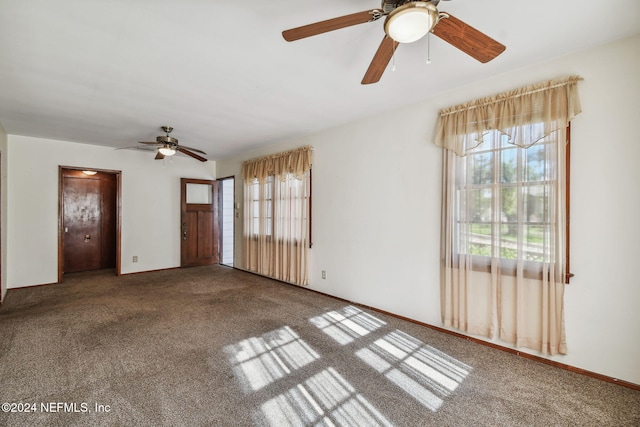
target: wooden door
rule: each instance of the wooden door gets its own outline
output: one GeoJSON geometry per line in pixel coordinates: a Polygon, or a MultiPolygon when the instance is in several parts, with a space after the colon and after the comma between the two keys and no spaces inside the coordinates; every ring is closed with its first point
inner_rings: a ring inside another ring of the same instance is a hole
{"type": "Polygon", "coordinates": [[[63,169],[62,173],[63,271],[67,273],[116,267],[116,260],[117,184],[116,175],[108,173],[99,173],[89,176],[78,170],[63,169]]]}
{"type": "Polygon", "coordinates": [[[181,266],[186,267],[215,264],[219,262],[218,181],[181,178],[181,266]]]}
{"type": "Polygon", "coordinates": [[[101,261],[101,234],[100,201],[100,181],[96,179],[64,176],[63,180],[64,208],[63,226],[65,234],[64,239],[64,273],[100,269],[101,261]]]}

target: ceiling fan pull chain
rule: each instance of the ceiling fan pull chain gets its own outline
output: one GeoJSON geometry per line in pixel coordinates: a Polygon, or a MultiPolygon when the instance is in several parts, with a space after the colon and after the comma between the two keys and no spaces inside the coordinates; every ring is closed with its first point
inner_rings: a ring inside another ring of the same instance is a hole
{"type": "Polygon", "coordinates": [[[426,64],[431,64],[430,53],[430,33],[431,32],[427,33],[427,57],[426,64]]]}

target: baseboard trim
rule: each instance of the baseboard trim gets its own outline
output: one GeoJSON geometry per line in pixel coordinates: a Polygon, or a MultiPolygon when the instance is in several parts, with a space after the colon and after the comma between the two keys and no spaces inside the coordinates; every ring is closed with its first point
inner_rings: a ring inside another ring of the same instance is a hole
{"type": "Polygon", "coordinates": [[[615,384],[635,390],[640,391],[640,384],[637,384],[562,363],[524,352],[463,334],[403,316],[371,306],[356,302],[315,290],[275,279],[246,270],[234,267],[234,269],[259,276],[274,280],[287,285],[290,285],[347,303],[371,310],[377,312],[424,327],[443,333],[463,339],[485,346],[499,350],[542,363],[561,369],[569,371],[603,381],[615,384]]]}
{"type": "MultiPolygon", "coordinates": [[[[179,269],[182,267],[171,267],[169,268],[164,268],[160,269],[150,270],[135,272],[116,274],[113,275],[119,277],[124,276],[140,274],[155,272],[173,270],[179,269]]],[[[64,281],[60,282],[54,282],[41,284],[37,284],[18,287],[12,288],[7,288],[7,293],[14,290],[27,289],[38,287],[48,286],[60,284],[64,283],[64,281]]],[[[78,273],[83,273],[82,271],[78,273]]],[[[74,273],[69,273],[72,274],[74,273]]],[[[6,300],[6,295],[5,298],[6,300]]]]}
{"type": "Polygon", "coordinates": [[[118,276],[127,276],[141,274],[155,272],[165,271],[181,269],[183,267],[171,267],[169,268],[165,268],[150,270],[134,272],[124,273],[122,273],[118,276]]]}
{"type": "Polygon", "coordinates": [[[11,291],[29,289],[37,287],[41,287],[55,285],[60,284],[60,282],[52,282],[50,283],[38,284],[23,286],[11,288],[7,288],[7,295],[9,291],[11,291]]]}
{"type": "Polygon", "coordinates": [[[402,316],[376,308],[354,303],[372,310],[434,330],[482,345],[496,349],[555,367],[597,379],[640,391],[640,385],[630,382],[598,373],[555,361],[507,347],[443,328],[402,316]]]}

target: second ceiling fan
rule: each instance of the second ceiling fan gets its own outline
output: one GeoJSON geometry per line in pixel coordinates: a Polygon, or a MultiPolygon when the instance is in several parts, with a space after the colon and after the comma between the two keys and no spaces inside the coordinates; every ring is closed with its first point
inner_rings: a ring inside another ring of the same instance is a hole
{"type": "Polygon", "coordinates": [[[286,41],[293,41],[324,33],[368,22],[374,22],[386,15],[384,26],[385,35],[367,70],[361,83],[366,84],[376,83],[380,80],[399,43],[409,43],[417,40],[430,32],[484,64],[502,53],[506,47],[485,34],[447,13],[437,11],[437,6],[440,0],[415,1],[409,0],[383,0],[380,8],[355,13],[283,31],[282,35],[286,41]]]}
{"type": "Polygon", "coordinates": [[[204,151],[190,147],[179,145],[177,138],[169,136],[173,129],[173,127],[167,126],[162,126],[161,129],[167,134],[164,136],[158,136],[155,142],[139,141],[139,143],[158,148],[157,149],[156,160],[163,159],[168,156],[172,156],[177,152],[181,153],[196,159],[202,162],[206,162],[207,159],[195,153],[199,153],[206,155],[204,151]]]}

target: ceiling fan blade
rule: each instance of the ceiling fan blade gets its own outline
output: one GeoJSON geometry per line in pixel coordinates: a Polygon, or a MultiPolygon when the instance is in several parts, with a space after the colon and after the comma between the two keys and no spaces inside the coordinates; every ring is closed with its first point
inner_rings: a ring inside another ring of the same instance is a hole
{"type": "Polygon", "coordinates": [[[155,157],[155,160],[164,159],[165,157],[164,153],[163,155],[160,151],[158,151],[155,157]]]}
{"type": "Polygon", "coordinates": [[[399,44],[389,37],[385,36],[373,58],[362,80],[361,84],[370,84],[378,82],[383,74],[396,49],[399,44]]]}
{"type": "Polygon", "coordinates": [[[196,154],[188,150],[183,147],[177,147],[177,151],[194,158],[202,162],[206,162],[208,160],[207,159],[196,154]]]}
{"type": "Polygon", "coordinates": [[[205,152],[201,150],[186,146],[182,145],[179,146],[186,149],[193,151],[206,155],[206,152],[205,152]]]}
{"type": "Polygon", "coordinates": [[[151,145],[160,145],[160,146],[164,144],[156,142],[154,142],[142,141],[138,141],[139,143],[151,145]]]}
{"type": "Polygon", "coordinates": [[[290,42],[297,40],[351,26],[360,24],[379,19],[382,15],[383,11],[379,9],[364,11],[307,25],[283,31],[282,34],[285,40],[290,42]]]}
{"type": "Polygon", "coordinates": [[[506,47],[483,33],[451,15],[446,13],[438,22],[432,30],[433,34],[469,55],[482,63],[488,62],[502,53],[506,47]]]}

